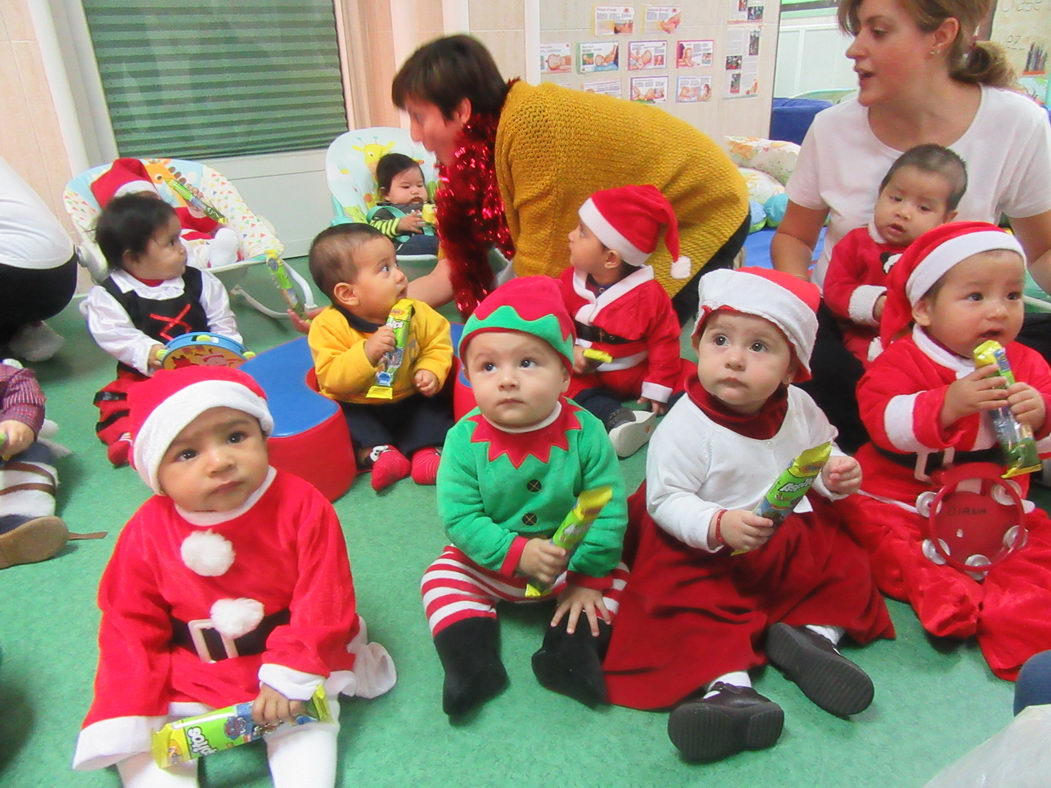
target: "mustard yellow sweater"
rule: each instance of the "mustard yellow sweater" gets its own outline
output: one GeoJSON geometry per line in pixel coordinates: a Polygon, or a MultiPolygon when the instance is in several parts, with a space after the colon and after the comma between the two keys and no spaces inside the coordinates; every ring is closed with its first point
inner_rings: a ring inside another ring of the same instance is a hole
{"type": "MultiPolygon", "coordinates": [[[[691,258],[693,276],[740,226],[748,211],[747,186],[734,165],[719,146],[693,126],[653,106],[575,90],[551,84],[532,85],[519,81],[512,86],[501,112],[495,143],[495,166],[508,226],[516,248],[514,266],[517,276],[543,274],[557,277],[569,263],[567,234],[578,224],[578,209],[594,191],[630,184],[653,184],[673,205],[680,225],[682,253],[691,258]]],[[[687,282],[669,277],[670,255],[662,242],[650,260],[658,281],[673,295],[687,282]]]]}
{"type": "MultiPolygon", "coordinates": [[[[372,334],[355,329],[338,309],[329,306],[312,319],[308,340],[321,393],[333,399],[360,404],[382,404],[379,400],[366,398],[366,393],[375,380],[377,367],[370,362],[364,351],[365,340],[372,334]]],[[[413,300],[414,310],[402,362],[393,380],[393,401],[398,401],[417,392],[413,380],[415,371],[421,369],[429,370],[438,378],[439,387],[444,384],[452,363],[452,348],[448,321],[424,302],[413,300]]]]}

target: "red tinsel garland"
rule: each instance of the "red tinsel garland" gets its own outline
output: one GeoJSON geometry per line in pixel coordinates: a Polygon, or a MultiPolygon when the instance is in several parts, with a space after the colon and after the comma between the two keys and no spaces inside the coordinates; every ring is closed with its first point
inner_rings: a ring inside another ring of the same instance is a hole
{"type": "Polygon", "coordinates": [[[453,163],[449,166],[438,165],[439,187],[436,193],[437,228],[449,268],[456,306],[465,320],[494,287],[495,282],[488,259],[489,249],[494,246],[509,259],[513,256],[514,250],[496,177],[494,160],[495,140],[499,116],[475,113],[465,123],[457,140],[453,163]]]}

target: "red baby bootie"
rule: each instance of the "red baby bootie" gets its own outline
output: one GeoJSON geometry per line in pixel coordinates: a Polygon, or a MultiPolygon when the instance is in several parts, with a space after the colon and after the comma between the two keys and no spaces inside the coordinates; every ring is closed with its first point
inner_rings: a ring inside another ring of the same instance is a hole
{"type": "Polygon", "coordinates": [[[414,482],[420,485],[431,485],[435,484],[440,461],[440,450],[434,447],[428,447],[419,450],[413,454],[411,462],[411,475],[414,482]]]}
{"type": "Polygon", "coordinates": [[[389,486],[395,482],[408,476],[410,472],[410,462],[399,450],[389,445],[373,447],[371,455],[373,461],[372,468],[371,484],[374,490],[379,491],[389,486]]]}

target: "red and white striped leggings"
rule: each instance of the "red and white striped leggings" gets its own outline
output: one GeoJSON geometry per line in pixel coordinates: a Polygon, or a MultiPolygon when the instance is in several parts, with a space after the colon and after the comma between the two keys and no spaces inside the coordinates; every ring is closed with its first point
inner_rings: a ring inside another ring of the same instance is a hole
{"type": "MultiPolygon", "coordinates": [[[[477,565],[456,547],[449,545],[424,573],[421,583],[421,590],[424,606],[432,636],[458,621],[476,617],[496,618],[495,606],[497,602],[545,602],[556,598],[566,586],[566,572],[561,573],[548,593],[538,597],[525,597],[528,578],[516,576],[510,578],[477,565]]],[[[622,561],[611,573],[612,584],[603,593],[603,601],[611,616],[616,616],[622,591],[627,580],[629,571],[622,561]]]]}

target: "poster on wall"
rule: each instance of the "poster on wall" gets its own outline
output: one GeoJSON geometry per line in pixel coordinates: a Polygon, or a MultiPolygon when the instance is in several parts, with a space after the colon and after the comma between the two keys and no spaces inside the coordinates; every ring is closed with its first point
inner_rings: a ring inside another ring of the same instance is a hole
{"type": "Polygon", "coordinates": [[[570,42],[559,42],[557,43],[540,43],[540,62],[542,74],[572,73],[572,48],[570,42]]]}
{"type": "Polygon", "coordinates": [[[714,40],[681,40],[676,42],[676,68],[688,68],[702,66],[712,66],[714,54],[714,40]]]}
{"type": "Polygon", "coordinates": [[[628,45],[628,70],[663,69],[667,64],[667,41],[630,41],[628,45]]]}
{"type": "Polygon", "coordinates": [[[613,6],[601,5],[594,7],[594,35],[605,35],[630,34],[634,33],[634,26],[635,10],[633,6],[613,6]]]}
{"type": "Polygon", "coordinates": [[[581,86],[584,91],[602,94],[618,98],[622,98],[623,94],[620,79],[615,80],[600,80],[585,82],[581,86]]]}
{"type": "Polygon", "coordinates": [[[762,21],[764,17],[764,10],[765,0],[727,0],[729,7],[729,22],[753,22],[762,21]]]}
{"type": "Polygon", "coordinates": [[[688,76],[682,75],[677,78],[676,96],[675,103],[696,103],[711,100],[711,76],[688,76]]]}
{"type": "Polygon", "coordinates": [[[677,30],[682,20],[681,8],[677,6],[655,6],[647,5],[645,13],[645,32],[660,32],[671,34],[677,30]]]}
{"type": "Polygon", "coordinates": [[[631,77],[630,82],[630,100],[646,103],[666,103],[669,80],[668,76],[654,76],[652,77],[631,77]]]}
{"type": "Polygon", "coordinates": [[[727,31],[725,45],[725,85],[724,98],[734,98],[757,95],[759,90],[758,76],[759,72],[759,50],[761,29],[757,27],[735,27],[727,31]]]}
{"type": "Polygon", "coordinates": [[[615,71],[619,69],[619,44],[606,42],[581,42],[578,48],[578,72],[587,73],[607,71],[615,71]]]}

